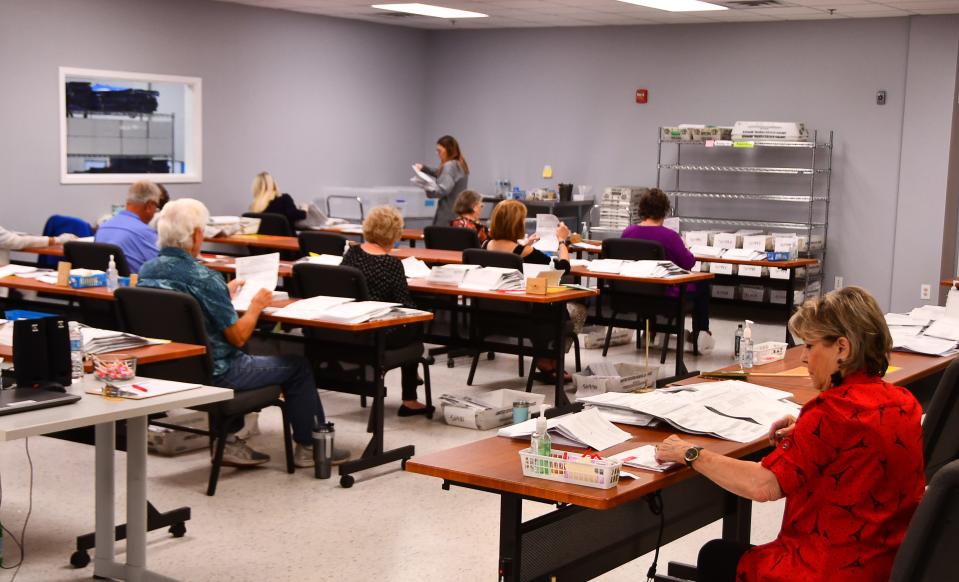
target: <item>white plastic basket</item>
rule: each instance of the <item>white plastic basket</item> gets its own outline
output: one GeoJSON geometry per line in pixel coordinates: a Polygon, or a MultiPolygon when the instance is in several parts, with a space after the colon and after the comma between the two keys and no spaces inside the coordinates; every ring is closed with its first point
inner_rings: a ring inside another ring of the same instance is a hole
{"type": "Polygon", "coordinates": [[[535,454],[528,448],[520,451],[522,469],[525,476],[603,489],[608,489],[616,486],[618,482],[622,463],[618,461],[586,457],[580,454],[562,451],[555,451],[548,457],[535,454]]]}
{"type": "Polygon", "coordinates": [[[783,342],[777,342],[771,341],[757,344],[753,347],[753,365],[759,365],[766,364],[784,359],[785,353],[787,348],[787,344],[783,342]]]}

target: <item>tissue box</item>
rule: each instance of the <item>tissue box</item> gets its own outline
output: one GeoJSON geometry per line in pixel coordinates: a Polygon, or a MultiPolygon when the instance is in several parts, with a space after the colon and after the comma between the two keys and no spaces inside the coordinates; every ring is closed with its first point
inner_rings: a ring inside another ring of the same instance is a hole
{"type": "MultiPolygon", "coordinates": [[[[590,326],[583,329],[582,333],[579,334],[579,340],[581,348],[586,349],[593,349],[602,348],[605,342],[607,326],[590,326]]],[[[632,341],[634,330],[626,328],[614,328],[610,340],[610,346],[624,345],[632,341]]]]}
{"type": "Polygon", "coordinates": [[[629,363],[616,363],[614,367],[618,375],[614,376],[603,376],[595,375],[590,365],[583,372],[573,374],[573,378],[576,389],[576,399],[608,392],[630,392],[648,386],[654,386],[659,370],[659,366],[651,366],[647,369],[641,365],[629,363]]]}
{"type": "MultiPolygon", "coordinates": [[[[163,427],[149,426],[147,444],[150,452],[171,456],[207,447],[210,441],[207,436],[163,427]]],[[[178,413],[170,412],[163,420],[169,423],[203,430],[207,430],[207,414],[203,412],[189,411],[185,410],[178,413]]]]}
{"type": "Polygon", "coordinates": [[[81,288],[102,287],[107,285],[107,277],[106,273],[96,273],[98,274],[76,275],[70,275],[68,280],[70,288],[81,288]]]}
{"type": "Polygon", "coordinates": [[[443,404],[443,413],[445,421],[449,425],[481,430],[486,430],[512,423],[512,407],[514,401],[524,401],[529,402],[531,412],[536,411],[545,400],[546,395],[507,389],[496,390],[475,398],[475,400],[493,408],[486,410],[480,410],[443,404]]]}

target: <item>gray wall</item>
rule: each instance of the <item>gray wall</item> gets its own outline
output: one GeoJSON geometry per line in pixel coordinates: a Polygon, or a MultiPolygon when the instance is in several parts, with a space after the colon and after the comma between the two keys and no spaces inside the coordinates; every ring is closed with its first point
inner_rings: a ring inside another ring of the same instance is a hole
{"type": "MultiPolygon", "coordinates": [[[[556,181],[591,184],[595,192],[608,185],[656,183],[656,127],[684,122],[729,124],[738,119],[802,120],[814,128],[836,130],[826,289],[832,289],[833,275],[843,275],[846,283],[867,286],[886,307],[891,301],[891,268],[897,240],[905,253],[930,253],[929,259],[907,274],[909,305],[918,304],[918,280],[937,281],[944,191],[928,191],[938,205],[938,227],[926,231],[922,224],[898,225],[900,161],[905,101],[915,99],[927,123],[948,130],[953,119],[940,103],[954,100],[956,45],[947,43],[948,31],[959,32],[959,17],[941,17],[715,25],[439,32],[431,36],[431,54],[437,56],[431,71],[429,136],[454,133],[459,139],[472,168],[471,187],[490,193],[497,178],[510,178],[523,189],[544,184],[539,176],[544,164],[552,164],[556,181]],[[649,88],[650,103],[635,105],[634,91],[649,88]],[[888,90],[888,105],[875,105],[875,90],[888,90]],[[934,70],[945,79],[927,86],[921,82],[934,70]],[[908,70],[928,71],[915,76],[906,92],[908,70]],[[917,38],[936,33],[936,40],[917,42],[917,38]]],[[[909,147],[919,158],[942,145],[921,141],[909,147]]],[[[921,168],[945,175],[946,167],[937,151],[934,164],[923,163],[921,168]]]]}
{"type": "Polygon", "coordinates": [[[238,213],[248,206],[252,176],[263,169],[273,172],[282,188],[304,201],[313,197],[321,185],[368,186],[408,182],[410,156],[425,143],[425,72],[415,64],[426,60],[427,36],[423,31],[223,3],[188,0],[3,0],[0,4],[0,78],[17,81],[0,93],[0,167],[6,188],[0,199],[0,225],[37,232],[48,215],[57,212],[93,219],[123,199],[124,186],[59,185],[58,66],[198,76],[203,79],[203,184],[170,186],[172,195],[200,197],[217,213],[238,213]]]}

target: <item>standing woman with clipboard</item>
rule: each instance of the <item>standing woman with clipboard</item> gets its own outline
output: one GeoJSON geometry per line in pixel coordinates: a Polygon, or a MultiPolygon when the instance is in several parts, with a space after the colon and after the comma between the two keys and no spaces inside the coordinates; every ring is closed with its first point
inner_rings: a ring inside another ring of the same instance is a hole
{"type": "Polygon", "coordinates": [[[413,179],[416,184],[424,188],[428,197],[438,199],[437,207],[433,222],[434,226],[450,226],[451,221],[457,218],[454,208],[454,204],[459,194],[467,189],[468,182],[469,168],[466,161],[462,155],[458,142],[451,136],[445,135],[437,140],[436,151],[440,161],[440,166],[434,169],[417,162],[413,167],[417,173],[421,172],[436,179],[428,181],[420,177],[413,179]]]}

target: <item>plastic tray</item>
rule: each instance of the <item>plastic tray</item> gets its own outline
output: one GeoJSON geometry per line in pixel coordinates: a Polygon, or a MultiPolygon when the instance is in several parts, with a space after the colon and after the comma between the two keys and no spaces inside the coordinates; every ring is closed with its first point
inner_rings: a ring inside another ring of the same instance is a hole
{"type": "Polygon", "coordinates": [[[555,451],[548,457],[535,454],[528,448],[519,452],[524,476],[603,489],[608,489],[616,486],[619,479],[622,463],[618,461],[586,457],[580,454],[562,451],[555,451]]]}
{"type": "Polygon", "coordinates": [[[753,365],[759,365],[766,364],[784,359],[785,353],[788,346],[783,342],[765,342],[754,345],[753,350],[753,365]]]}

